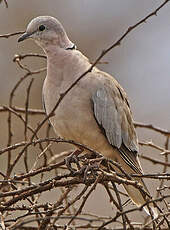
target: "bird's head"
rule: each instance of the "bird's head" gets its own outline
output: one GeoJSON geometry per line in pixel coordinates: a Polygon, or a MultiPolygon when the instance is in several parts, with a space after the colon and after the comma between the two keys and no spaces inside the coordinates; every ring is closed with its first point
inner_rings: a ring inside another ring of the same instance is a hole
{"type": "Polygon", "coordinates": [[[66,48],[73,45],[70,40],[69,40],[65,31],[63,27],[59,21],[55,18],[50,16],[41,16],[34,18],[28,25],[26,31],[18,40],[18,42],[20,42],[26,39],[30,38],[34,40],[40,46],[45,49],[48,45],[55,45],[56,47],[65,48],[66,48]]]}

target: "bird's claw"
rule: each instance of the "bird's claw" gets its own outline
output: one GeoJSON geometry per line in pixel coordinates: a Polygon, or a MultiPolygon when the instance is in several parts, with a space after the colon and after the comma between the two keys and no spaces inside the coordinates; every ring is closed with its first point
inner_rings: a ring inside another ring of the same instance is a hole
{"type": "Polygon", "coordinates": [[[77,167],[78,170],[82,169],[81,168],[79,163],[79,159],[78,156],[82,151],[83,150],[79,151],[81,150],[77,150],[75,151],[65,158],[65,163],[67,167],[72,174],[76,174],[77,170],[76,169],[72,167],[72,163],[75,163],[77,167]]]}
{"type": "Polygon", "coordinates": [[[95,179],[97,175],[97,169],[100,167],[98,165],[94,164],[92,165],[87,165],[84,171],[84,175],[83,179],[84,183],[86,183],[89,175],[92,175],[95,179]]]}
{"type": "Polygon", "coordinates": [[[88,177],[90,176],[94,176],[92,177],[96,178],[97,174],[98,176],[97,172],[98,168],[99,170],[99,164],[96,162],[89,160],[88,160],[81,169],[81,174],[83,174],[83,181],[86,185],[88,182],[88,177]]]}
{"type": "Polygon", "coordinates": [[[100,165],[102,159],[88,160],[90,159],[85,158],[83,161],[83,165],[80,165],[79,159],[78,155],[83,151],[78,149],[70,154],[70,155],[65,158],[65,163],[68,169],[71,173],[71,174],[76,176],[77,175],[83,175],[83,181],[86,185],[87,184],[89,180],[88,181],[89,176],[93,176],[95,179],[97,175],[97,170],[99,169],[99,165],[100,165]],[[72,167],[72,163],[76,164],[77,169],[76,169],[72,167]]]}

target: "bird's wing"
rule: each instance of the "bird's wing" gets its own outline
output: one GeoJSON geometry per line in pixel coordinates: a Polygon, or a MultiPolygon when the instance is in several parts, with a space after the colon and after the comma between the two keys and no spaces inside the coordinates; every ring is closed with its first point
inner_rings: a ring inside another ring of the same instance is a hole
{"type": "Polygon", "coordinates": [[[132,117],[129,105],[126,94],[119,84],[115,81],[110,81],[109,84],[103,84],[102,88],[98,88],[92,96],[93,107],[94,115],[100,127],[104,132],[107,139],[111,145],[118,149],[121,157],[125,162],[132,169],[137,173],[141,173],[142,171],[137,159],[138,146],[138,142],[137,137],[133,123],[132,117]]]}

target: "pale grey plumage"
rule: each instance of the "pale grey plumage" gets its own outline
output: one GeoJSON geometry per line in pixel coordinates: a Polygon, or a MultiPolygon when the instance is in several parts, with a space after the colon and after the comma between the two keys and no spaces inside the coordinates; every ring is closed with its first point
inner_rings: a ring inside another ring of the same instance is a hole
{"type": "Polygon", "coordinates": [[[118,148],[120,148],[122,143],[121,123],[121,120],[120,115],[117,110],[113,99],[111,98],[105,87],[98,89],[94,94],[92,98],[93,99],[94,107],[94,113],[98,122],[104,129],[106,136],[109,142],[109,143],[118,148]],[[111,118],[115,117],[114,118],[114,119],[111,118]]]}
{"type": "MultiPolygon", "coordinates": [[[[126,93],[115,79],[109,75],[95,68],[82,79],[77,84],[66,96],[62,101],[56,111],[54,116],[49,118],[57,134],[64,138],[73,140],[86,145],[95,150],[102,153],[105,156],[119,162],[127,173],[143,173],[137,156],[138,148],[138,142],[126,93]]],[[[29,37],[34,39],[38,45],[42,47],[47,56],[47,75],[43,87],[43,94],[44,102],[47,114],[51,112],[60,96],[74,81],[90,67],[88,59],[77,50],[72,50],[73,44],[69,39],[64,29],[59,21],[52,17],[46,16],[41,16],[32,20],[29,24],[25,34],[18,40],[21,41],[29,37]]],[[[146,202],[146,197],[137,189],[132,186],[124,186],[134,203],[139,206],[146,202]]],[[[148,191],[142,180],[138,177],[137,181],[141,183],[146,191],[148,191]]],[[[156,211],[152,204],[151,207],[156,217],[156,211]]]]}
{"type": "Polygon", "coordinates": [[[136,133],[133,124],[132,126],[132,121],[131,119],[128,123],[128,119],[127,116],[131,117],[130,110],[128,107],[128,105],[122,97],[119,97],[119,104],[117,103],[116,102],[114,98],[118,96],[114,95],[113,96],[113,92],[117,91],[117,94],[120,96],[119,90],[115,88],[113,91],[114,84],[113,86],[112,84],[112,89],[104,87],[104,86],[96,91],[92,97],[94,105],[94,109],[95,115],[99,124],[103,127],[106,133],[107,138],[109,141],[109,143],[118,148],[120,148],[123,143],[124,143],[127,148],[131,151],[134,152],[138,152],[138,149],[136,133]],[[126,130],[124,128],[123,123],[126,123],[128,126],[126,130]],[[126,113],[125,111],[127,111],[127,115],[126,113]]]}

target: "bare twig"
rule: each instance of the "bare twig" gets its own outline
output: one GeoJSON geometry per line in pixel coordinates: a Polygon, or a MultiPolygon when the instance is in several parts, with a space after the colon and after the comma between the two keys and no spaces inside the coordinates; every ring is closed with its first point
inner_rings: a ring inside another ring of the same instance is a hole
{"type": "Polygon", "coordinates": [[[170,163],[166,162],[162,162],[158,160],[156,160],[150,157],[146,156],[142,156],[144,155],[140,156],[140,158],[142,158],[151,162],[154,164],[157,164],[162,165],[168,167],[170,167],[170,163]]]}
{"type": "MultiPolygon", "coordinates": [[[[32,118],[38,115],[46,115],[43,110],[29,108],[30,100],[30,92],[33,79],[26,90],[26,95],[25,108],[21,108],[14,105],[14,98],[16,91],[24,82],[27,78],[40,73],[47,68],[42,69],[32,70],[21,61],[26,58],[40,58],[46,60],[46,56],[42,54],[32,53],[15,55],[13,60],[24,73],[23,77],[16,83],[11,91],[8,106],[0,106],[0,111],[3,115],[8,116],[8,136],[7,147],[0,148],[0,156],[3,160],[7,156],[7,170],[5,173],[0,168],[0,218],[1,222],[0,227],[4,230],[11,230],[18,229],[25,230],[74,229],[78,230],[82,229],[123,230],[127,229],[144,230],[170,230],[169,188],[170,173],[167,171],[170,165],[168,156],[170,155],[169,143],[170,131],[167,129],[163,129],[152,124],[147,124],[138,122],[134,122],[135,127],[152,130],[165,139],[165,143],[159,145],[155,142],[138,142],[147,149],[152,148],[156,155],[152,158],[148,155],[142,155],[141,158],[147,160],[149,165],[156,164],[163,170],[156,173],[140,174],[127,174],[120,164],[111,160],[107,160],[99,153],[80,143],[64,139],[51,137],[50,126],[47,126],[43,135],[45,137],[40,139],[36,134],[42,126],[49,118],[70,90],[98,64],[104,63],[100,61],[103,56],[122,42],[130,32],[143,23],[152,16],[156,15],[158,11],[170,1],[166,0],[154,11],[134,25],[128,28],[122,36],[113,44],[101,53],[86,72],[81,75],[75,82],[66,89],[57,102],[52,112],[41,121],[39,125],[34,129],[33,124],[29,124],[32,118]],[[122,200],[128,196],[123,192],[117,189],[117,184],[133,186],[143,192],[144,192],[142,185],[134,180],[134,178],[149,178],[154,182],[158,182],[157,195],[156,199],[152,199],[148,193],[145,194],[151,198],[145,204],[140,207],[129,207],[129,202],[122,200]],[[104,185],[105,191],[103,195],[107,195],[114,207],[112,216],[102,216],[95,214],[82,212],[93,192],[98,184],[104,185]],[[55,150],[58,143],[66,143],[70,144],[74,147],[84,149],[84,152],[77,157],[76,161],[78,164],[77,171],[73,174],[67,169],[64,158],[72,153],[73,150],[66,151],[56,155],[55,150]],[[136,220],[137,213],[145,206],[152,202],[157,207],[159,214],[157,218],[153,219],[152,214],[150,219],[144,219],[137,223],[131,220],[132,216],[136,220]],[[14,145],[15,136],[14,115],[24,124],[23,139],[19,140],[14,145]],[[61,194],[58,199],[50,203],[44,195],[45,191],[49,198],[51,194],[50,190],[55,190],[61,194]],[[25,165],[25,172],[18,173],[17,164],[25,165]],[[37,156],[32,165],[31,170],[29,161],[33,154],[37,156]],[[93,164],[99,166],[88,172],[88,170],[93,164]],[[44,157],[42,164],[38,164],[40,156],[44,157]],[[35,150],[38,144],[40,151],[35,150]],[[116,168],[120,172],[113,172],[116,168]],[[54,150],[50,147],[53,143],[54,150]],[[163,160],[157,160],[161,156],[163,160]],[[32,136],[29,140],[30,132],[32,136]],[[13,176],[11,172],[16,172],[13,176]],[[68,222],[67,226],[63,224],[68,222]],[[35,227],[31,227],[33,223],[35,227]]],[[[24,32],[17,32],[8,34],[0,35],[0,38],[8,38],[24,32]]]]}
{"type": "Polygon", "coordinates": [[[162,129],[151,124],[146,124],[138,122],[134,122],[135,127],[146,128],[153,130],[162,134],[166,136],[170,136],[170,131],[163,129],[162,129]]]}
{"type": "MultiPolygon", "coordinates": [[[[29,107],[28,112],[30,115],[45,115],[45,111],[40,109],[30,109],[29,107]]],[[[12,106],[11,108],[10,106],[10,109],[12,109],[17,112],[24,113],[25,113],[25,108],[20,108],[16,106],[12,106]]],[[[9,107],[7,106],[0,106],[0,112],[7,112],[9,110],[9,107]]]]}
{"type": "Polygon", "coordinates": [[[26,31],[21,31],[17,32],[11,33],[0,35],[0,38],[7,38],[17,35],[22,34],[26,31]]]}

